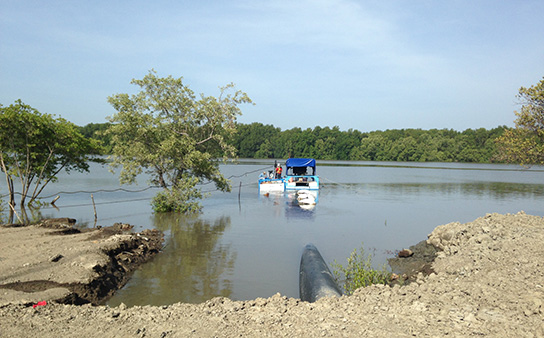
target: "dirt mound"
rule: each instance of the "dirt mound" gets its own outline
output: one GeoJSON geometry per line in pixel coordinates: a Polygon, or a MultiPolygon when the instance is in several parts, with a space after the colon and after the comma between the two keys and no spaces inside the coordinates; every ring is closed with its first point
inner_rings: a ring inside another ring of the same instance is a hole
{"type": "Polygon", "coordinates": [[[127,308],[123,305],[116,308],[51,304],[34,308],[21,305],[0,306],[0,336],[26,336],[30,333],[37,336],[91,336],[102,335],[112,337],[232,337],[236,336],[253,337],[314,337],[318,336],[345,337],[367,336],[372,337],[443,336],[544,337],[544,272],[542,260],[544,256],[544,218],[519,213],[515,215],[488,215],[466,224],[453,223],[437,227],[429,236],[427,242],[441,249],[432,265],[434,272],[427,276],[420,274],[413,283],[403,286],[372,286],[358,290],[351,296],[324,298],[312,304],[279,295],[247,301],[233,301],[223,298],[216,298],[201,304],[177,304],[161,307],[150,306],[127,308]]]}

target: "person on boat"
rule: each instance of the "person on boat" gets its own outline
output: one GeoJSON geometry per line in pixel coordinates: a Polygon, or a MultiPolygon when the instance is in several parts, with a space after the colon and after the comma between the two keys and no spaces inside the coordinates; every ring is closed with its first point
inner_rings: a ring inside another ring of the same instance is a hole
{"type": "Polygon", "coordinates": [[[263,172],[259,175],[259,179],[264,179],[268,177],[269,176],[265,173],[267,172],[263,172]]]}
{"type": "Polygon", "coordinates": [[[280,164],[278,164],[275,171],[276,173],[276,179],[280,179],[282,176],[282,168],[280,164]]]}

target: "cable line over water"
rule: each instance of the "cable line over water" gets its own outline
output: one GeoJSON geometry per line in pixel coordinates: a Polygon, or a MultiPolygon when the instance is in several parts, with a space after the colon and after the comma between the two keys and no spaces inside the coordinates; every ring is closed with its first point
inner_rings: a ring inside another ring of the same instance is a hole
{"type": "MultiPolygon", "coordinates": [[[[88,190],[66,191],[60,191],[56,193],[44,196],[39,196],[38,199],[42,200],[61,195],[82,194],[111,193],[119,192],[134,193],[140,193],[156,188],[162,188],[159,186],[148,186],[144,188],[135,190],[123,188],[88,190]]],[[[143,197],[145,198],[126,199],[122,200],[102,202],[94,203],[96,205],[124,203],[146,200],[152,199],[150,197],[143,197]]],[[[67,208],[91,206],[93,203],[86,203],[81,204],[65,205],[60,206],[44,205],[39,209],[49,209],[58,207],[67,208]]],[[[270,165],[265,167],[253,170],[237,175],[232,175],[226,178],[228,179],[235,178],[239,178],[258,172],[260,172],[271,167],[270,165]]],[[[203,190],[202,193],[211,193],[218,192],[217,188],[216,189],[203,190]]],[[[213,182],[214,181],[208,181],[199,185],[204,186],[213,182]]],[[[7,194],[0,195],[0,200],[10,195],[7,194]]],[[[252,183],[239,185],[241,187],[250,186],[252,183]]],[[[21,192],[16,192],[13,194],[21,196],[21,192]]]]}

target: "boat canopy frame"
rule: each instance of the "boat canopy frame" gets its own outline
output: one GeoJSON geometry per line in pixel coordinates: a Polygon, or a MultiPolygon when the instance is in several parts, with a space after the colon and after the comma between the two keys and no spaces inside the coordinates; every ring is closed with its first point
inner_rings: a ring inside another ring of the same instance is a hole
{"type": "Polygon", "coordinates": [[[290,158],[286,160],[287,176],[316,176],[316,163],[315,159],[309,158],[290,158]],[[312,169],[310,174],[308,174],[308,168],[312,169]],[[291,171],[291,173],[288,172],[291,171]]]}

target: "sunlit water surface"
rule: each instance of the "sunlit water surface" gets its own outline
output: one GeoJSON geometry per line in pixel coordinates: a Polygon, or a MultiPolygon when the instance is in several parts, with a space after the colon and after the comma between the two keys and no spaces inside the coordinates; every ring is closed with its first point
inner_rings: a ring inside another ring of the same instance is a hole
{"type": "MultiPolygon", "coordinates": [[[[90,174],[73,173],[61,175],[58,182],[49,186],[42,194],[47,202],[59,194],[58,210],[51,207],[43,208],[39,213],[44,217],[72,217],[78,219],[78,225],[93,227],[95,223],[91,194],[96,204],[97,225],[107,226],[117,222],[134,224],[134,232],[152,227],[166,233],[164,251],[135,272],[130,282],[109,301],[108,305],[164,305],[179,302],[199,303],[217,296],[224,296],[238,301],[270,296],[277,293],[290,297],[298,297],[298,273],[301,253],[307,243],[315,244],[327,262],[343,263],[354,249],[363,246],[366,253],[374,255],[373,262],[378,268],[398,250],[421,242],[436,226],[453,222],[469,222],[488,213],[515,213],[522,210],[529,214],[544,216],[544,167],[526,169],[512,165],[319,161],[317,170],[322,182],[317,205],[309,210],[300,208],[290,193],[265,196],[258,193],[257,178],[260,172],[271,167],[271,161],[242,160],[237,164],[221,165],[224,176],[232,178],[232,193],[215,192],[212,183],[201,188],[211,194],[203,203],[203,213],[194,217],[175,214],[153,214],[148,202],[158,189],[147,189],[146,177],[140,177],[138,185],[121,187],[134,192],[119,191],[118,177],[110,173],[107,167],[92,165],[90,174]]],[[[0,191],[6,191],[4,182],[0,191]]]]}

